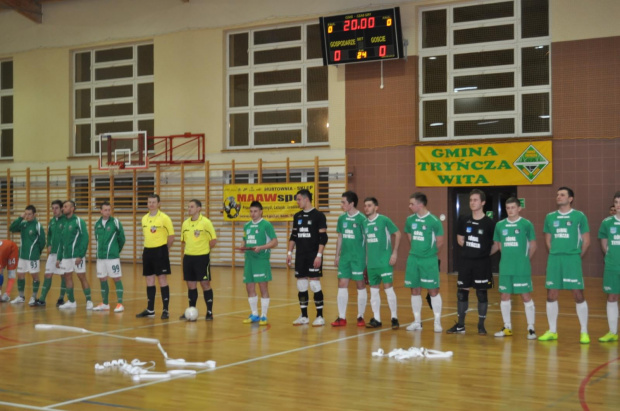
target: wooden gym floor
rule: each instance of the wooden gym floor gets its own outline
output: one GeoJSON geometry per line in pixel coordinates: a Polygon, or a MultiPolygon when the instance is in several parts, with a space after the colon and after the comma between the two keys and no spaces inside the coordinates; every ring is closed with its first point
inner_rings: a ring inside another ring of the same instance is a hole
{"type": "MultiPolygon", "coordinates": [[[[145,308],[145,288],[140,266],[124,264],[125,312],[120,314],[85,311],[84,296],[78,282],[76,292],[78,307],[74,312],[62,312],[53,306],[59,291],[59,280],[56,276],[45,309],[6,303],[0,304],[0,409],[127,410],[215,409],[232,410],[315,409],[319,410],[492,409],[528,410],[547,409],[617,409],[620,399],[618,343],[599,343],[596,339],[608,331],[601,279],[586,279],[586,295],[590,310],[589,327],[592,344],[579,345],[579,326],[571,296],[566,291],[560,294],[559,342],[526,341],[526,324],[521,300],[513,297],[513,337],[501,339],[491,336],[502,327],[498,292],[492,289],[486,328],[490,335],[484,337],[476,335],[477,307],[474,295],[466,321],[467,335],[445,335],[456,318],[456,276],[442,275],[443,334],[433,333],[432,314],[425,302],[423,307],[424,331],[409,332],[404,329],[412,320],[409,293],[403,286],[403,273],[395,273],[401,326],[397,332],[389,328],[389,312],[382,292],[382,329],[360,329],[355,325],[356,293],[351,283],[347,327],[335,329],[328,324],[336,318],[336,271],[327,271],[322,283],[326,300],[326,327],[294,327],[290,324],[299,314],[296,285],[292,273],[277,268],[270,286],[269,327],[241,324],[250,313],[241,268],[213,268],[214,322],[204,322],[205,306],[200,292],[198,322],[188,323],[177,319],[187,305],[185,284],[181,280],[180,267],[174,267],[171,278],[171,320],[160,320],[161,301],[158,289],[155,319],[136,319],[134,315],[145,308]],[[116,359],[156,361],[155,371],[166,371],[163,355],[154,345],[137,342],[126,337],[158,338],[170,357],[199,362],[216,360],[216,369],[199,371],[195,377],[137,383],[116,371],[95,371],[94,364],[116,359]],[[452,359],[413,359],[401,361],[370,356],[380,347],[386,352],[414,346],[454,352],[452,359]],[[86,334],[55,330],[35,330],[35,324],[52,324],[83,328],[98,334],[86,334]]],[[[536,331],[540,336],[547,328],[543,277],[535,277],[536,331]]],[[[101,302],[98,281],[92,273],[90,279],[94,303],[101,302]]],[[[114,288],[111,284],[111,307],[116,303],[114,288]]],[[[311,322],[315,316],[313,302],[309,308],[311,322]]],[[[29,280],[25,291],[28,299],[31,288],[29,280]]],[[[371,318],[371,309],[367,305],[366,320],[371,318]]]]}

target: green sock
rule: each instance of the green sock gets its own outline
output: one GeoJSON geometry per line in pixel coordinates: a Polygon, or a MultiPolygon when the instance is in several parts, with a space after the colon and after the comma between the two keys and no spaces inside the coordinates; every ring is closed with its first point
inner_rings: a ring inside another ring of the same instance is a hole
{"type": "Polygon", "coordinates": [[[91,289],[89,288],[85,289],[83,291],[87,301],[91,301],[91,289]]]}
{"type": "Polygon", "coordinates": [[[51,287],[52,279],[51,277],[47,278],[48,277],[44,278],[43,287],[42,285],[41,292],[40,301],[46,302],[45,301],[46,297],[48,292],[51,287]]]}
{"type": "Polygon", "coordinates": [[[36,299],[36,295],[37,296],[40,285],[40,281],[38,280],[33,280],[33,295],[34,295],[36,299]]]}
{"type": "Polygon", "coordinates": [[[103,301],[103,304],[108,304],[109,289],[109,285],[107,281],[107,280],[101,282],[101,293],[103,301]]]}
{"type": "Polygon", "coordinates": [[[123,300],[123,285],[121,280],[117,281],[119,282],[115,282],[116,293],[118,302],[120,304],[122,304],[123,300]]]}
{"type": "Polygon", "coordinates": [[[71,302],[75,302],[74,293],[74,289],[72,288],[66,288],[66,293],[69,301],[71,302]]]}
{"type": "Polygon", "coordinates": [[[64,298],[66,291],[66,284],[64,276],[62,276],[61,279],[61,287],[60,292],[59,299],[64,299],[64,298]]]}
{"type": "Polygon", "coordinates": [[[18,279],[17,282],[19,295],[23,297],[24,295],[26,279],[18,279]]]}

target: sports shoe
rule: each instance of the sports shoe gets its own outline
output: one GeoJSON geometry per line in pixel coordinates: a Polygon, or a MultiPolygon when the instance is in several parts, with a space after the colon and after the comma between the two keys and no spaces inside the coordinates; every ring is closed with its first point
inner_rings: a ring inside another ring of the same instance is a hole
{"type": "Polygon", "coordinates": [[[464,325],[461,325],[457,323],[455,323],[454,326],[447,330],[447,334],[465,334],[466,330],[464,325]]]}
{"type": "Polygon", "coordinates": [[[36,301],[36,299],[34,295],[30,297],[28,304],[30,306],[34,306],[36,301]]]}
{"type": "Polygon", "coordinates": [[[24,303],[25,301],[25,297],[21,296],[17,296],[17,297],[9,303],[13,304],[17,304],[24,303]]]}
{"type": "Polygon", "coordinates": [[[213,313],[211,312],[207,312],[206,317],[205,315],[205,320],[208,321],[213,321],[213,313]]]}
{"type": "Polygon", "coordinates": [[[558,340],[558,335],[559,334],[548,331],[546,331],[542,336],[538,337],[538,340],[541,341],[547,341],[558,340]]]}
{"type": "Polygon", "coordinates": [[[304,317],[300,315],[294,322],[293,320],[293,325],[296,326],[305,325],[309,324],[309,320],[308,317],[304,317]]]}
{"type": "Polygon", "coordinates": [[[482,336],[486,336],[487,334],[487,332],[484,325],[483,324],[479,324],[478,327],[478,334],[482,336]]]}
{"type": "Polygon", "coordinates": [[[160,318],[163,319],[169,319],[169,314],[168,310],[164,309],[162,312],[162,313],[160,318]]]}
{"type": "Polygon", "coordinates": [[[508,337],[513,335],[512,330],[509,328],[503,327],[502,329],[494,334],[495,337],[508,337]]]}
{"type": "Polygon", "coordinates": [[[244,319],[243,322],[244,324],[248,324],[255,323],[260,321],[260,317],[257,315],[253,315],[251,314],[248,318],[244,319]]]}
{"type": "Polygon", "coordinates": [[[533,329],[529,329],[528,331],[527,338],[529,340],[536,340],[537,338],[537,337],[534,330],[533,329]]]}
{"type": "Polygon", "coordinates": [[[588,333],[581,333],[580,336],[580,343],[583,344],[589,344],[590,342],[590,338],[588,333]]]}
{"type": "Polygon", "coordinates": [[[154,311],[150,311],[147,309],[136,315],[136,318],[144,318],[148,317],[149,318],[153,318],[155,317],[155,313],[154,311]]]}
{"type": "Polygon", "coordinates": [[[366,328],[378,328],[382,326],[382,322],[378,321],[373,317],[366,325],[366,328]]]}
{"type": "Polygon", "coordinates": [[[118,303],[114,310],[115,313],[119,313],[124,311],[124,306],[122,304],[118,303]]]}
{"type": "Polygon", "coordinates": [[[4,293],[0,298],[0,302],[10,302],[10,296],[6,293],[4,293]]]}
{"type": "Polygon", "coordinates": [[[334,327],[340,327],[348,325],[346,319],[341,319],[343,318],[338,317],[335,321],[331,323],[331,326],[334,327]]]}
{"type": "MultiPolygon", "coordinates": [[[[87,300],[86,305],[86,310],[93,310],[94,305],[92,301],[91,300],[87,300]]],[[[109,307],[108,308],[109,310],[109,307]]]]}
{"type": "Polygon", "coordinates": [[[434,332],[437,333],[441,333],[443,330],[442,325],[441,327],[441,322],[437,320],[435,320],[434,323],[434,332]]]}
{"type": "Polygon", "coordinates": [[[59,307],[64,304],[64,300],[63,298],[59,298],[56,303],[56,307],[59,307]]]}
{"type": "Polygon", "coordinates": [[[363,317],[358,317],[357,320],[357,326],[360,327],[365,327],[366,324],[363,317]]]}
{"type": "Polygon", "coordinates": [[[76,302],[66,301],[66,302],[57,308],[61,309],[75,309],[77,306],[76,302]]]}
{"type": "Polygon", "coordinates": [[[392,318],[391,321],[391,327],[394,331],[395,330],[399,329],[400,325],[398,319],[396,318],[392,318]]]}
{"type": "Polygon", "coordinates": [[[325,321],[323,317],[321,316],[317,316],[315,320],[313,321],[312,326],[315,327],[320,327],[325,325],[325,321]]]}
{"type": "Polygon", "coordinates": [[[614,334],[610,332],[607,333],[607,334],[602,337],[601,337],[597,340],[600,342],[611,342],[618,341],[618,334],[614,334]]]}
{"type": "Polygon", "coordinates": [[[268,325],[268,320],[266,316],[261,316],[263,317],[260,317],[259,325],[262,326],[264,326],[268,325]]]}
{"type": "Polygon", "coordinates": [[[46,302],[38,299],[35,302],[35,306],[40,307],[44,307],[46,306],[46,302]]]}
{"type": "MultiPolygon", "coordinates": [[[[109,311],[110,309],[110,308],[109,304],[100,303],[95,307],[91,309],[94,311],[109,311]]],[[[88,308],[88,303],[87,305],[87,310],[88,308]]]]}
{"type": "Polygon", "coordinates": [[[423,327],[422,327],[421,323],[417,322],[413,322],[408,326],[406,328],[407,331],[411,331],[422,330],[423,327]]]}

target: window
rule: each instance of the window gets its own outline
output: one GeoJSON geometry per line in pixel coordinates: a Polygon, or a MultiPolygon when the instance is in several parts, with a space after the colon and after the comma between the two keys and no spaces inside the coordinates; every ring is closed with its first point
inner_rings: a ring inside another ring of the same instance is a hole
{"type": "Polygon", "coordinates": [[[420,111],[420,140],[437,141],[457,139],[538,136],[551,135],[551,106],[549,12],[548,0],[513,0],[505,1],[463,3],[447,6],[424,8],[420,10],[420,74],[419,93],[421,98],[420,111]]]}
{"type": "Polygon", "coordinates": [[[141,131],[146,131],[148,136],[154,136],[154,53],[153,44],[137,44],[104,49],[77,51],[73,54],[74,63],[73,84],[73,114],[74,132],[73,155],[97,155],[100,149],[97,136],[102,133],[141,131]]]}
{"type": "Polygon", "coordinates": [[[319,24],[307,24],[273,27],[228,33],[227,88],[228,148],[271,147],[322,145],[328,143],[328,100],[327,67],[323,66],[321,50],[319,24]]]}
{"type": "Polygon", "coordinates": [[[111,182],[110,177],[98,176],[93,177],[89,184],[87,177],[74,177],[73,181],[76,206],[80,208],[88,209],[88,198],[89,192],[92,192],[91,196],[92,208],[98,210],[103,201],[114,202],[114,213],[131,213],[134,208],[146,210],[147,206],[147,195],[154,193],[155,183],[154,175],[140,175],[136,177],[136,183],[135,185],[133,175],[125,175],[119,174],[113,178],[114,190],[114,198],[110,198],[110,188],[111,182]],[[134,205],[134,189],[138,205],[134,205]]]}
{"type": "Polygon", "coordinates": [[[7,61],[0,61],[0,159],[9,159],[13,158],[13,117],[14,113],[13,98],[13,62],[9,60],[7,61]]]}

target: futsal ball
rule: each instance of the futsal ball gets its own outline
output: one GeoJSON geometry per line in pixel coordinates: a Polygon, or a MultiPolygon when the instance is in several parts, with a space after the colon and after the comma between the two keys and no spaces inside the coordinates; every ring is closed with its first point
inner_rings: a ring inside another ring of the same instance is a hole
{"type": "Polygon", "coordinates": [[[188,307],[185,311],[185,317],[187,320],[188,321],[196,321],[198,317],[198,310],[194,307],[188,307]]]}

